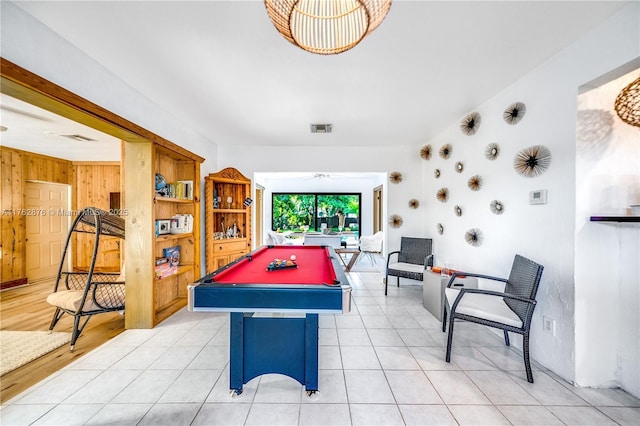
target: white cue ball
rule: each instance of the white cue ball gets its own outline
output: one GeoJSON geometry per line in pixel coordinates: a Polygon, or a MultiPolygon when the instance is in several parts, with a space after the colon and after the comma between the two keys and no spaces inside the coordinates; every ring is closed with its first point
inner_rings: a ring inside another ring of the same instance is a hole
{"type": "Polygon", "coordinates": [[[296,256],[295,255],[291,255],[290,258],[293,262],[294,261],[296,260],[296,256]]]}

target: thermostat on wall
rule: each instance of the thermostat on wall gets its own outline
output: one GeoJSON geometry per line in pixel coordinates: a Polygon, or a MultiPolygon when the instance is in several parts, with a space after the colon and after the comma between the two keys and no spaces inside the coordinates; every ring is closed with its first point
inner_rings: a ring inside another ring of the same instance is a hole
{"type": "Polygon", "coordinates": [[[538,204],[546,204],[547,202],[547,190],[535,190],[530,192],[529,198],[529,202],[531,205],[538,204]]]}

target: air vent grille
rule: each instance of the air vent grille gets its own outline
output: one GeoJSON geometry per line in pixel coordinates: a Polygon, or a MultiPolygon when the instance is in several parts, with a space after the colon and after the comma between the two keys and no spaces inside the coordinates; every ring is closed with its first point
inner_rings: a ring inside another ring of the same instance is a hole
{"type": "Polygon", "coordinates": [[[332,124],[311,124],[311,133],[331,133],[332,131],[332,124]]]}
{"type": "Polygon", "coordinates": [[[66,134],[64,135],[60,135],[60,136],[82,142],[96,142],[96,140],[79,134],[66,134]]]}

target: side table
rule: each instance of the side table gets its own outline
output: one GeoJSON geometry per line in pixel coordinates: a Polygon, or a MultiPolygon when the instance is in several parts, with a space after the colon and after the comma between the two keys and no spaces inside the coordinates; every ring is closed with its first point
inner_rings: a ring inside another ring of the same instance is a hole
{"type": "MultiPolygon", "coordinates": [[[[444,291],[451,277],[443,277],[440,273],[436,273],[426,270],[423,275],[423,305],[437,320],[442,321],[444,296],[444,291]]],[[[463,278],[457,277],[452,287],[459,288],[465,287],[468,288],[478,288],[478,283],[477,278],[473,277],[467,277],[463,278]]]]}
{"type": "Polygon", "coordinates": [[[334,248],[334,250],[338,256],[345,267],[345,272],[350,272],[351,268],[353,267],[361,252],[358,248],[350,248],[334,248]],[[351,256],[347,264],[345,260],[342,256],[344,254],[351,254],[351,256]]]}

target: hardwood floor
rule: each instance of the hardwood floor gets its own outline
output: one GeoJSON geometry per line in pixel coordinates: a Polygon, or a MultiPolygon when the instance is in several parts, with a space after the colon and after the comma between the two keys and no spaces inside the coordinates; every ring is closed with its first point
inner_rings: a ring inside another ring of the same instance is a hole
{"type": "MultiPolygon", "coordinates": [[[[83,333],[76,343],[74,352],[70,352],[69,343],[19,368],[4,375],[0,379],[1,385],[0,402],[3,403],[99,346],[124,331],[124,316],[116,312],[96,315],[90,319],[83,333]]],[[[48,330],[55,309],[46,302],[46,298],[54,288],[54,281],[47,281],[9,289],[0,292],[0,330],[21,330],[25,331],[48,330]]],[[[73,327],[73,318],[66,315],[56,326],[55,331],[64,331],[71,332],[73,327]]]]}

